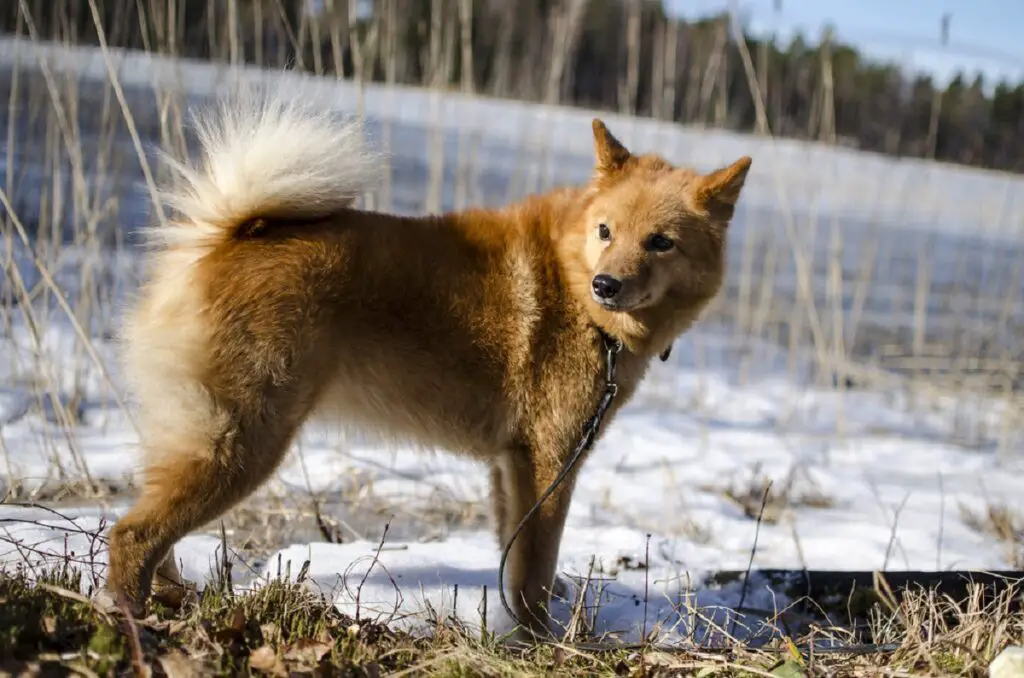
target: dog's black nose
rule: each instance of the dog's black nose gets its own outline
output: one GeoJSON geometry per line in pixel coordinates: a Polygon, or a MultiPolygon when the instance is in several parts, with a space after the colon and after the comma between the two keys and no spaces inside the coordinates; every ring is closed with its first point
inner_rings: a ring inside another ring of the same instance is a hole
{"type": "Polygon", "coordinates": [[[611,299],[621,290],[622,286],[621,281],[607,274],[600,274],[595,276],[592,282],[592,287],[596,295],[603,299],[611,299]]]}

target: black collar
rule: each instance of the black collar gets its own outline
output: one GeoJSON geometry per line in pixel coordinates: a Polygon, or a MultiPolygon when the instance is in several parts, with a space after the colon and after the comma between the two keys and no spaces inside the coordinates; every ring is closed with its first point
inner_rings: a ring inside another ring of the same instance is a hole
{"type": "MultiPolygon", "coordinates": [[[[597,326],[597,330],[606,352],[610,351],[617,346],[615,353],[621,352],[622,344],[621,340],[614,338],[602,329],[601,327],[597,326]]],[[[672,353],[673,347],[671,343],[663,352],[658,355],[662,362],[666,362],[672,353]]]]}

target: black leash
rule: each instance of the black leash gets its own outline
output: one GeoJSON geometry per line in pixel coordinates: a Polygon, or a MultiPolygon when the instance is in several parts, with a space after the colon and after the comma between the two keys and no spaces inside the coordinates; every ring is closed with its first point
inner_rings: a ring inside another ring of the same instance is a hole
{"type": "Polygon", "coordinates": [[[599,431],[601,422],[618,391],[618,386],[615,380],[617,357],[622,349],[622,342],[611,337],[603,331],[599,329],[602,338],[606,359],[605,390],[593,416],[584,424],[582,436],[573,453],[559,474],[520,522],[517,528],[504,548],[498,570],[498,590],[501,603],[505,610],[518,625],[525,626],[510,607],[505,597],[503,576],[506,562],[512,546],[526,523],[569,474],[582,455],[592,447],[599,431]]]}

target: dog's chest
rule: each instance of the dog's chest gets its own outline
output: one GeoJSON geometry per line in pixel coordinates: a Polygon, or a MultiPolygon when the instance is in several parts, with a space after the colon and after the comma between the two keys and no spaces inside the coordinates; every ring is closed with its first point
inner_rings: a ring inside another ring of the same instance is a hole
{"type": "Polygon", "coordinates": [[[550,356],[548,361],[537,367],[536,376],[523,396],[526,405],[523,409],[527,419],[532,421],[522,422],[529,427],[562,432],[559,436],[568,434],[577,435],[581,433],[586,422],[593,417],[607,391],[614,390],[614,396],[605,413],[605,421],[610,422],[616,412],[632,398],[646,371],[646,361],[624,351],[614,356],[614,365],[609,373],[608,354],[604,349],[597,350],[592,346],[578,346],[578,350],[550,356]]]}

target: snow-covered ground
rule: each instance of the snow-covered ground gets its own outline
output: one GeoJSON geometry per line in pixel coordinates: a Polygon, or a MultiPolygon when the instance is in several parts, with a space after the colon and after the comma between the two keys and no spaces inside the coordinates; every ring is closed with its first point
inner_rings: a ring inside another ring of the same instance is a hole
{"type": "MultiPolygon", "coordinates": [[[[784,357],[768,345],[756,346],[751,370],[742,381],[735,379],[733,338],[712,328],[699,328],[680,341],[670,362],[656,367],[635,400],[612,425],[582,472],[561,551],[560,570],[568,580],[586,576],[595,558],[590,593],[599,599],[595,630],[635,639],[645,629],[661,628],[666,638],[706,633],[708,620],[720,620],[742,597],[740,581],[719,589],[702,585],[703,576],[719,570],[744,570],[750,560],[758,524],[725,494],[754,494],[753,509],[759,508],[760,477],[773,479],[773,497],[758,537],[753,568],[870,569],[1005,569],[1012,566],[1004,546],[965,525],[960,505],[979,511],[1002,501],[1020,511],[1024,461],[1019,455],[996,456],[993,442],[969,448],[952,443],[951,421],[969,419],[996,432],[1007,415],[1001,402],[912,404],[901,392],[815,391],[781,368],[784,357]]],[[[490,530],[478,524],[417,532],[406,527],[440,499],[487,509],[486,469],[446,454],[424,455],[405,449],[384,449],[311,426],[267,490],[294,499],[293,507],[308,507],[313,495],[344,516],[358,511],[361,502],[391,509],[391,535],[381,543],[382,533],[343,534],[344,544],[323,543],[312,532],[279,528],[276,548],[259,558],[237,553],[233,579],[240,588],[301,568],[347,612],[412,624],[427,624],[426,610],[456,616],[469,625],[479,625],[486,609],[489,628],[501,629],[506,622],[495,591],[499,551],[490,530]]],[[[32,403],[29,386],[11,377],[0,390],[4,476],[38,484],[60,466],[76,477],[79,458],[94,478],[120,479],[132,470],[136,440],[130,425],[98,378],[84,379],[81,421],[66,437],[52,410],[32,403]]],[[[69,553],[101,582],[106,555],[99,535],[125,507],[123,498],[104,505],[73,505],[50,508],[0,507],[0,560],[11,564],[69,553]]],[[[212,530],[184,538],[176,551],[186,576],[202,583],[218,568],[220,540],[212,530]]],[[[754,580],[743,606],[769,615],[787,605],[785,596],[754,580]]],[[[66,355],[74,341],[54,330],[48,335],[42,359],[66,355]]],[[[7,341],[3,348],[29,358],[30,352],[7,341]]],[[[1011,449],[1024,449],[1024,437],[1016,436],[1011,449]]],[[[109,344],[97,348],[109,357],[109,344]]]]}
{"type": "MultiPolygon", "coordinates": [[[[790,601],[763,581],[708,586],[704,575],[727,569],[1006,569],[1022,556],[968,525],[963,513],[1002,504],[1023,512],[1024,418],[1019,401],[908,388],[898,377],[840,391],[812,385],[812,352],[794,352],[708,321],[680,340],[668,364],[657,364],[635,400],[612,425],[581,473],[561,552],[560,570],[568,582],[590,575],[595,630],[633,639],[657,627],[665,637],[700,639],[741,602],[752,617],[770,618],[790,601]],[[763,524],[756,522],[765,477],[774,481],[763,524]]],[[[918,310],[927,311],[927,328],[947,339],[969,329],[1019,352],[1020,299],[1019,254],[1024,182],[1018,177],[854,153],[607,115],[610,126],[631,146],[659,149],[704,168],[749,153],[755,156],[755,172],[729,243],[737,267],[770,258],[765,231],[793,232],[771,247],[805,252],[819,309],[883,325],[895,334],[911,336],[918,310]],[[987,306],[956,298],[965,281],[988,286],[987,306]],[[865,300],[856,298],[863,269],[876,279],[865,300]],[[924,305],[914,296],[926,278],[924,305]],[[835,232],[815,235],[818,221],[835,232]],[[841,233],[845,245],[833,248],[832,236],[841,233]],[[831,289],[838,270],[842,289],[831,289]]],[[[423,456],[406,449],[383,449],[312,425],[246,515],[225,519],[228,548],[234,551],[233,581],[241,588],[302,569],[346,611],[417,625],[453,612],[463,623],[502,629],[506,623],[496,591],[499,550],[484,519],[489,507],[485,468],[444,454],[423,456]],[[311,518],[314,499],[344,543],[323,542],[311,518]]],[[[0,236],[0,266],[18,272],[0,280],[0,485],[54,500],[58,487],[86,477],[123,490],[136,458],[136,435],[122,407],[111,333],[118,323],[118,300],[133,287],[135,259],[129,254],[68,247],[40,255],[81,320],[75,329],[26,251],[0,236]],[[10,304],[22,282],[42,311],[10,304]]],[[[473,175],[479,186],[466,199],[493,203],[540,185],[578,180],[590,170],[589,112],[369,86],[362,105],[392,136],[394,204],[422,210],[431,129],[443,129],[445,154],[458,157],[460,136],[474,137],[473,175]],[[518,186],[509,169],[520,150],[535,177],[518,186]]],[[[10,566],[66,557],[87,568],[86,585],[103,583],[103,533],[128,502],[122,490],[107,501],[64,500],[51,507],[0,505],[0,561],[10,566]]],[[[116,59],[125,88],[184,86],[196,97],[217,90],[226,74],[216,66],[129,55],[116,59]]],[[[218,524],[184,538],[175,553],[187,577],[205,583],[221,558],[218,524]]],[[[70,55],[54,48],[43,57],[95,81],[106,76],[101,54],[84,48],[70,55]]],[[[797,290],[796,277],[783,262],[770,282],[769,306],[797,290]]],[[[143,198],[122,195],[117,221],[127,228],[145,215],[143,198]]],[[[34,57],[28,46],[0,39],[0,66],[34,57]]],[[[357,93],[350,83],[329,83],[341,109],[351,108],[357,93]]],[[[458,161],[446,163],[443,204],[452,204],[458,161]]],[[[17,177],[48,170],[25,163],[17,177]]],[[[763,296],[755,279],[748,306],[763,296]]],[[[563,604],[556,616],[565,623],[570,611],[563,604]]]]}

